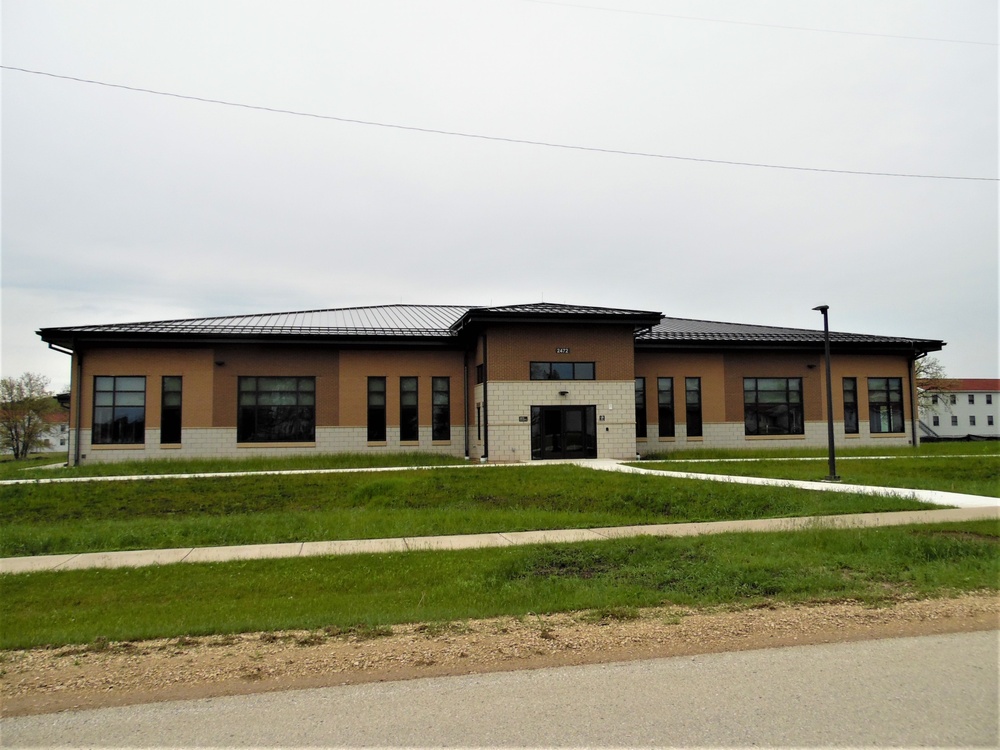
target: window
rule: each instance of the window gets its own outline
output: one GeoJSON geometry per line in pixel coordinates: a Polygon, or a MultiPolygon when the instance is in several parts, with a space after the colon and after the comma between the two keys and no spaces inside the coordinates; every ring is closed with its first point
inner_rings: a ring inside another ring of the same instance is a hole
{"type": "Polygon", "coordinates": [[[844,422],[844,428],[845,434],[859,434],[859,418],[857,392],[857,378],[853,377],[844,377],[843,382],[844,422]]]}
{"type": "Polygon", "coordinates": [[[92,437],[92,444],[144,444],[145,412],[145,376],[96,376],[94,382],[94,407],[92,437]]]}
{"type": "Polygon", "coordinates": [[[418,390],[418,377],[400,377],[400,440],[408,442],[419,441],[418,390]]]}
{"type": "Polygon", "coordinates": [[[986,404],[988,405],[992,405],[993,401],[992,400],[992,394],[986,394],[985,398],[986,400],[986,404]]]}
{"type": "Polygon", "coordinates": [[[450,424],[450,377],[432,377],[432,440],[439,441],[447,441],[451,439],[450,424]]]}
{"type": "Polygon", "coordinates": [[[987,418],[987,422],[988,426],[994,426],[994,416],[992,415],[988,415],[987,418]]]}
{"type": "Polygon", "coordinates": [[[975,426],[976,424],[976,418],[974,415],[970,415],[969,420],[970,427],[971,426],[975,426]]]}
{"type": "Polygon", "coordinates": [[[593,362],[530,362],[530,380],[595,380],[595,366],[593,362]]]}
{"type": "Polygon", "coordinates": [[[658,403],[658,437],[675,437],[674,397],[673,392],[673,377],[661,377],[657,379],[658,403]]]}
{"type": "Polygon", "coordinates": [[[968,397],[968,402],[971,406],[975,404],[975,395],[973,394],[969,394],[968,397]]]}
{"type": "Polygon", "coordinates": [[[745,435],[793,435],[804,434],[804,427],[802,397],[802,378],[744,378],[745,435]]]}
{"type": "Polygon", "coordinates": [[[182,378],[178,376],[164,376],[162,380],[161,399],[161,423],[160,440],[161,444],[181,444],[181,428],[182,378]]]}
{"type": "Polygon", "coordinates": [[[647,438],[647,433],[646,403],[645,392],[645,377],[637,377],[635,380],[635,430],[637,438],[647,438]]]}
{"type": "Polygon", "coordinates": [[[686,433],[688,437],[702,437],[702,431],[701,382],[701,377],[687,377],[685,381],[686,423],[687,428],[686,433]]]}
{"type": "Polygon", "coordinates": [[[940,421],[939,416],[936,415],[932,417],[932,422],[933,426],[938,426],[940,425],[940,421]]]}
{"type": "Polygon", "coordinates": [[[952,417],[951,415],[951,426],[958,426],[958,417],[953,415],[952,417]]]}
{"type": "Polygon", "coordinates": [[[382,442],[386,440],[386,377],[368,377],[368,415],[367,440],[371,442],[382,442]]]}
{"type": "Polygon", "coordinates": [[[931,398],[931,402],[933,405],[937,405],[939,400],[937,394],[932,394],[931,398]]]}
{"type": "Polygon", "coordinates": [[[237,428],[237,443],[272,442],[313,442],[315,438],[315,378],[290,376],[284,377],[239,377],[239,404],[237,428]]]}
{"type": "Polygon", "coordinates": [[[949,397],[949,403],[954,406],[957,402],[957,398],[955,394],[951,394],[949,397]]]}
{"type": "Polygon", "coordinates": [[[868,378],[869,402],[869,417],[871,433],[904,433],[902,382],[902,378],[868,378]]]}
{"type": "Polygon", "coordinates": [[[476,384],[483,384],[485,380],[485,369],[484,364],[481,363],[476,365],[475,373],[476,375],[476,384]]]}

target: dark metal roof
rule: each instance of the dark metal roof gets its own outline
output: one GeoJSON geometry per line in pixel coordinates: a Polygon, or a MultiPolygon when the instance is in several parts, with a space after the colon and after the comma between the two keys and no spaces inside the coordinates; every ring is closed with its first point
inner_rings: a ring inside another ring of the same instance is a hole
{"type": "MultiPolygon", "coordinates": [[[[683,344],[701,345],[714,343],[719,344],[800,345],[823,345],[825,333],[821,330],[802,329],[664,317],[658,324],[648,331],[639,333],[636,338],[638,344],[656,345],[683,344]]],[[[915,348],[921,351],[936,351],[943,347],[942,341],[830,331],[831,345],[853,345],[915,348]]]]}
{"type": "Polygon", "coordinates": [[[43,329],[39,332],[43,339],[54,332],[85,337],[89,334],[156,335],[242,336],[256,335],[385,336],[451,336],[451,327],[470,307],[461,306],[387,305],[381,306],[331,309],[216,317],[43,329]]]}
{"type": "MultiPolygon", "coordinates": [[[[296,339],[335,339],[412,341],[440,344],[455,340],[469,324],[512,322],[626,323],[635,326],[637,346],[648,349],[687,347],[732,346],[814,347],[823,343],[823,331],[664,317],[658,312],[549,303],[534,303],[495,307],[412,305],[391,305],[112,324],[41,329],[38,333],[49,344],[71,348],[79,341],[112,340],[123,341],[170,341],[202,339],[296,339]]],[[[904,349],[924,352],[940,350],[944,344],[940,341],[836,332],[830,332],[831,343],[839,347],[904,349]]]]}

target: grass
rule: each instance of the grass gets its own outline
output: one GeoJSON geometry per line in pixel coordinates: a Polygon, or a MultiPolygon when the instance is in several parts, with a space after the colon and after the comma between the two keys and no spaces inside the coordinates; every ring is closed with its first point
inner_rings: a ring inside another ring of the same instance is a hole
{"type": "MultiPolygon", "coordinates": [[[[929,489],[995,497],[1000,495],[1000,456],[994,453],[981,452],[976,454],[958,456],[945,453],[936,454],[900,455],[887,459],[841,456],[837,462],[837,472],[843,483],[918,489],[929,489]]],[[[814,481],[824,477],[830,472],[826,457],[811,459],[802,457],[794,462],[771,456],[750,462],[742,461],[692,462],[676,456],[668,460],[640,462],[632,465],[653,469],[814,481]]]]}
{"type": "Polygon", "coordinates": [[[760,534],[730,534],[690,538],[642,538],[588,543],[458,551],[180,565],[134,569],[65,571],[0,577],[0,646],[4,649],[158,638],[178,638],[288,629],[381,632],[395,624],[410,622],[446,622],[475,618],[596,609],[596,619],[628,619],[635,608],[667,604],[687,606],[760,606],[775,602],[814,602],[860,600],[876,605],[901,599],[999,589],[998,523],[985,521],[876,529],[816,529],[760,534]]]}
{"type": "Polygon", "coordinates": [[[416,452],[385,454],[368,454],[350,453],[284,457],[252,457],[240,459],[153,459],[87,464],[77,467],[65,467],[66,453],[36,454],[23,461],[0,460],[0,480],[141,475],[182,474],[196,473],[311,470],[413,466],[437,466],[463,464],[467,463],[464,459],[446,455],[416,452]],[[53,468],[57,463],[63,466],[53,468]]]}
{"type": "Polygon", "coordinates": [[[780,517],[920,509],[934,507],[913,500],[775,487],[757,487],[595,471],[568,464],[524,467],[441,468],[430,471],[175,479],[57,484],[28,484],[0,487],[0,556],[18,556],[120,550],[438,535],[780,517]]]}

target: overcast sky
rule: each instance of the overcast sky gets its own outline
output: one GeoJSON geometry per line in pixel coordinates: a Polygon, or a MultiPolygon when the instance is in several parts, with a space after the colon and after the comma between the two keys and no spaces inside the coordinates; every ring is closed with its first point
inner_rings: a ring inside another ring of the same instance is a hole
{"type": "Polygon", "coordinates": [[[2,0],[2,65],[137,88],[300,113],[296,115],[145,93],[3,69],[2,90],[2,373],[41,372],[60,390],[69,383],[69,357],[49,351],[34,332],[44,327],[401,303],[495,305],[544,301],[653,310],[680,317],[821,329],[817,304],[829,304],[833,330],[946,340],[941,360],[952,377],[998,377],[998,21],[996,0],[754,0],[582,0],[578,3],[517,0],[91,0],[2,0]],[[838,171],[805,171],[712,162],[737,162],[838,171]],[[905,178],[839,171],[925,175],[905,178]]]}

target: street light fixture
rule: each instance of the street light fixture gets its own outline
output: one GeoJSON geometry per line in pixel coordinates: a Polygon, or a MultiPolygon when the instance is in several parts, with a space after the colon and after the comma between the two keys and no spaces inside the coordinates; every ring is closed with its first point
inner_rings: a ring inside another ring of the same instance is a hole
{"type": "Polygon", "coordinates": [[[828,321],[828,305],[820,305],[812,309],[822,313],[824,322],[825,365],[826,373],[826,392],[827,398],[829,474],[824,481],[839,482],[840,478],[836,472],[836,464],[834,438],[833,402],[832,391],[831,366],[830,339],[828,321]]]}

